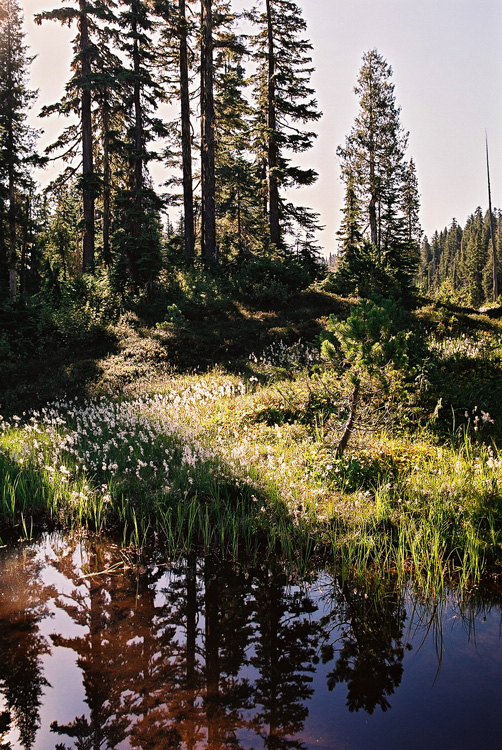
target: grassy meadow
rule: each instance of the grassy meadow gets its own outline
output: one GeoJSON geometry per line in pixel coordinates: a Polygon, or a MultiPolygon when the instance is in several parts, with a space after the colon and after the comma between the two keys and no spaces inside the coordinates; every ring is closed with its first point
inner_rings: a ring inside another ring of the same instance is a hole
{"type": "Polygon", "coordinates": [[[0,429],[0,508],[2,541],[30,537],[37,529],[54,526],[118,532],[126,545],[165,544],[171,554],[216,544],[228,556],[272,550],[304,567],[313,559],[372,569],[405,577],[411,573],[430,586],[455,579],[468,586],[502,573],[502,323],[499,307],[482,312],[420,299],[400,310],[399,330],[380,318],[374,330],[364,317],[366,349],[352,334],[361,321],[361,301],[336,296],[321,284],[283,299],[279,306],[235,303],[209,292],[189,305],[167,305],[159,321],[129,310],[113,322],[96,320],[97,311],[83,310],[77,331],[61,331],[59,341],[29,355],[10,349],[3,372],[0,429]],[[340,440],[351,420],[345,447],[340,440]]]}

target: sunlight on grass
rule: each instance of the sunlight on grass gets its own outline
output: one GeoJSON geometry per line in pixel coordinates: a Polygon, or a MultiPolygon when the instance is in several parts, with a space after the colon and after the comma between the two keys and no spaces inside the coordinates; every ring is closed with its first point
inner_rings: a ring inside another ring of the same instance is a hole
{"type": "MultiPolygon", "coordinates": [[[[479,440],[471,414],[457,430],[455,441],[439,440],[432,429],[435,417],[413,429],[375,417],[369,402],[364,420],[341,459],[335,459],[336,434],[346,416],[348,385],[341,375],[318,368],[319,351],[297,346],[294,350],[282,345],[251,358],[255,374],[231,375],[221,370],[185,375],[156,375],[145,389],[145,380],[130,383],[121,393],[83,402],[59,400],[38,411],[0,421],[0,511],[6,525],[20,530],[43,516],[67,526],[87,525],[95,529],[120,528],[126,543],[144,544],[154,534],[160,534],[172,551],[186,549],[192,544],[220,544],[231,556],[264,544],[292,558],[308,559],[312,554],[333,557],[344,565],[372,566],[404,575],[412,571],[437,582],[452,574],[464,581],[477,579],[502,561],[502,461],[495,445],[479,440]]],[[[451,350],[463,351],[465,340],[451,350]]]]}

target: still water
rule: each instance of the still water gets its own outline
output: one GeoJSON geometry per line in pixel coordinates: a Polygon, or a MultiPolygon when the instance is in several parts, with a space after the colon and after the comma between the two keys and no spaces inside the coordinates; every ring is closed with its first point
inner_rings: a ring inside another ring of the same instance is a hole
{"type": "Polygon", "coordinates": [[[442,600],[422,597],[409,586],[401,588],[376,581],[354,581],[320,570],[301,580],[271,560],[249,565],[223,562],[215,556],[189,557],[170,565],[159,552],[141,565],[110,542],[47,535],[37,542],[0,550],[0,750],[23,748],[37,750],[169,750],[264,748],[271,750],[402,750],[446,748],[496,750],[502,747],[502,641],[500,592],[478,592],[464,602],[452,591],[442,600]]]}

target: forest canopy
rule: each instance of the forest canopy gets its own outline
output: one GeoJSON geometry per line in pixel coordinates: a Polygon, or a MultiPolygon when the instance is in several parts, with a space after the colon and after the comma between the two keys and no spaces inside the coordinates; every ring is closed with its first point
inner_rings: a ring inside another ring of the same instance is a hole
{"type": "MultiPolygon", "coordinates": [[[[41,153],[37,147],[37,132],[27,124],[38,97],[29,87],[31,56],[26,45],[19,0],[0,0],[0,220],[2,228],[0,252],[0,289],[3,301],[42,298],[52,305],[64,286],[84,274],[101,279],[113,295],[150,295],[179,267],[225,268],[227,280],[253,264],[254,292],[270,298],[306,285],[326,273],[323,251],[316,238],[320,225],[316,212],[291,200],[292,188],[313,186],[319,175],[298,156],[312,148],[316,135],[313,126],[321,117],[312,82],[312,48],[301,6],[288,0],[261,0],[239,12],[226,0],[126,0],[64,3],[35,15],[37,25],[62,24],[71,28],[73,55],[62,98],[41,108],[40,121],[58,114],[61,127],[53,142],[41,153]],[[52,162],[61,165],[56,177],[43,191],[36,181],[34,168],[52,162]],[[153,184],[151,164],[163,164],[164,184],[153,184]]],[[[392,67],[375,48],[365,52],[354,90],[360,108],[350,132],[336,149],[345,195],[338,235],[330,252],[330,288],[343,293],[406,295],[416,289],[433,294],[449,284],[460,299],[478,307],[498,297],[501,211],[479,217],[479,208],[462,231],[455,220],[449,229],[425,239],[420,222],[420,195],[416,168],[395,96],[392,67]]]]}

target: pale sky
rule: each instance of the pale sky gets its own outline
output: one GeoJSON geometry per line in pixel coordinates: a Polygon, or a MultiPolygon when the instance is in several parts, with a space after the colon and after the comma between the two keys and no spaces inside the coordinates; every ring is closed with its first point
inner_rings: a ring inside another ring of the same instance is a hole
{"type": "MultiPolygon", "coordinates": [[[[294,200],[319,212],[326,228],[318,238],[327,253],[336,248],[335,233],[340,223],[343,190],[335,151],[350,131],[358,108],[357,98],[353,92],[364,52],[375,47],[393,68],[396,100],[401,107],[402,125],[410,132],[408,155],[415,160],[422,202],[421,219],[423,228],[428,236],[450,224],[454,216],[462,226],[478,205],[487,208],[485,129],[488,133],[493,205],[502,207],[502,0],[297,0],[308,25],[307,35],[313,44],[314,86],[323,116],[314,127],[319,135],[313,149],[300,157],[301,163],[315,168],[319,174],[317,185],[292,194],[294,200]]],[[[26,12],[27,42],[36,59],[32,66],[32,86],[41,90],[36,110],[43,104],[58,100],[69,74],[70,41],[75,32],[50,21],[37,28],[32,21],[33,13],[59,6],[57,0],[20,0],[26,12]]],[[[47,129],[41,144],[49,143],[64,127],[65,122],[55,119],[32,123],[47,129]]],[[[235,0],[234,7],[250,6],[248,0],[235,0]]]]}

